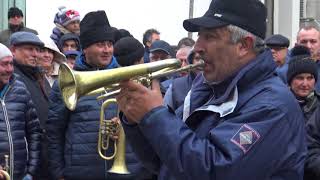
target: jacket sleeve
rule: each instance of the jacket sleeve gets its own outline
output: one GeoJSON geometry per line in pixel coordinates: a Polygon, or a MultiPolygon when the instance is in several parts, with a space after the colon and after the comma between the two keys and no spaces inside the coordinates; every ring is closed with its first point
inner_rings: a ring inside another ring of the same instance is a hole
{"type": "Polygon", "coordinates": [[[29,93],[26,94],[29,95],[29,99],[27,105],[27,110],[25,114],[26,118],[26,128],[25,126],[26,132],[26,136],[28,147],[28,155],[27,170],[30,174],[34,175],[39,172],[38,171],[40,167],[40,161],[41,141],[41,131],[40,124],[39,120],[37,116],[36,110],[32,101],[29,93]]]}
{"type": "Polygon", "coordinates": [[[318,108],[316,112],[312,117],[311,115],[311,117],[307,123],[307,136],[308,150],[308,154],[305,165],[305,176],[309,179],[320,179],[320,112],[318,108]]]}
{"type": "Polygon", "coordinates": [[[139,128],[138,125],[134,124],[129,124],[126,119],[125,116],[122,116],[124,114],[120,113],[120,116],[122,121],[122,125],[125,132],[126,137],[128,141],[131,146],[133,151],[141,162],[142,162],[143,166],[145,167],[151,172],[155,174],[158,174],[160,166],[160,162],[158,157],[157,155],[145,137],[144,137],[139,128]]]}
{"type": "MultiPolygon", "coordinates": [[[[266,176],[274,173],[272,168],[285,170],[288,178],[297,180],[302,179],[303,173],[303,165],[305,156],[304,131],[303,118],[301,113],[296,114],[298,119],[289,119],[293,122],[288,121],[286,115],[279,108],[267,106],[253,107],[236,115],[230,120],[223,120],[219,125],[207,124],[202,127],[205,131],[196,133],[191,129],[174,114],[169,111],[166,107],[161,107],[147,114],[142,120],[139,125],[140,130],[146,140],[144,144],[150,144],[162,163],[176,179],[199,179],[206,180],[223,179],[227,180],[232,179],[266,179],[266,176]],[[295,167],[285,167],[288,161],[292,161],[291,165],[295,167]],[[269,161],[273,159],[277,159],[278,163],[269,161]],[[279,167],[269,167],[272,164],[279,167]],[[300,157],[298,158],[289,158],[291,157],[300,157]],[[285,157],[283,152],[286,152],[285,157]]],[[[136,150],[141,156],[146,147],[141,148],[136,146],[136,150]]],[[[132,144],[140,143],[137,137],[131,138],[132,144]]],[[[207,111],[196,117],[211,118],[211,116],[203,116],[207,111]]],[[[212,119],[205,121],[209,123],[214,121],[212,112],[212,119]]]]}
{"type": "Polygon", "coordinates": [[[170,107],[173,107],[173,103],[172,92],[172,83],[167,90],[165,94],[163,99],[164,103],[164,105],[166,105],[170,107]]]}
{"type": "Polygon", "coordinates": [[[67,127],[68,119],[68,111],[64,104],[59,90],[57,80],[53,86],[52,90],[49,97],[49,110],[47,124],[48,147],[48,152],[49,172],[54,179],[59,179],[57,178],[63,177],[64,173],[63,174],[65,164],[64,157],[65,132],[67,127]]]}

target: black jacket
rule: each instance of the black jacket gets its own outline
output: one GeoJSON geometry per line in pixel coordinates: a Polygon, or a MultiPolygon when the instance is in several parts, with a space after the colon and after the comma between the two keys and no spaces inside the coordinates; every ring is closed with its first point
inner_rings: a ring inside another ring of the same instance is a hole
{"type": "Polygon", "coordinates": [[[41,128],[45,130],[45,123],[47,119],[48,113],[48,95],[50,92],[51,88],[42,71],[37,67],[33,67],[25,65],[22,65],[18,63],[14,60],[14,72],[18,75],[17,78],[25,84],[27,88],[31,95],[31,97],[37,111],[38,116],[40,121],[41,128]],[[43,84],[43,87],[41,87],[40,82],[40,80],[43,84]]]}
{"type": "Polygon", "coordinates": [[[22,177],[25,173],[36,174],[40,163],[40,144],[41,134],[39,122],[34,105],[31,99],[30,94],[23,83],[13,78],[10,82],[5,91],[0,99],[1,100],[0,117],[0,161],[1,165],[4,165],[4,155],[9,155],[10,159],[9,163],[10,167],[10,176],[13,173],[14,180],[22,177]]]}
{"type": "Polygon", "coordinates": [[[304,180],[311,180],[320,179],[320,108],[318,107],[314,113],[308,121],[306,125],[307,135],[308,154],[305,165],[305,175],[304,180]]]}

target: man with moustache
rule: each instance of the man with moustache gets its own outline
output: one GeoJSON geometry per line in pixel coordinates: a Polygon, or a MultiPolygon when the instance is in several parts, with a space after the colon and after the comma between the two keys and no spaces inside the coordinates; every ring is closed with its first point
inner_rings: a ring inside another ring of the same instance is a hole
{"type": "Polygon", "coordinates": [[[163,100],[157,83],[153,83],[151,90],[132,81],[121,81],[121,91],[117,98],[120,109],[123,113],[122,122],[126,135],[135,152],[146,167],[159,173],[158,179],[168,180],[177,179],[224,180],[244,179],[249,180],[273,180],[280,179],[303,180],[304,161],[306,156],[306,146],[303,115],[298,104],[290,91],[274,72],[276,67],[270,50],[264,50],[264,40],[266,32],[266,7],[258,0],[213,0],[208,10],[202,17],[185,20],[183,25],[186,30],[192,32],[198,32],[198,38],[195,45],[194,50],[201,55],[205,63],[203,73],[199,74],[194,80],[190,91],[185,99],[182,113],[175,112],[163,105],[163,100]]]}

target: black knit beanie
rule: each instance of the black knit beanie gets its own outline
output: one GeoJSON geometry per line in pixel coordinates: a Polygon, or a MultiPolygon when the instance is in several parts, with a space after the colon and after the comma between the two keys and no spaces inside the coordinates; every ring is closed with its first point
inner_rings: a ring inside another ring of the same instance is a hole
{"type": "Polygon", "coordinates": [[[114,55],[116,58],[119,65],[124,66],[129,66],[134,64],[135,62],[140,61],[144,54],[144,48],[142,44],[136,39],[132,37],[124,37],[116,42],[114,46],[114,55]]]}
{"type": "Polygon", "coordinates": [[[301,46],[297,46],[293,48],[291,52],[292,57],[290,61],[288,66],[287,77],[288,84],[290,85],[292,80],[296,75],[304,73],[309,73],[313,75],[315,79],[316,82],[317,80],[318,74],[317,65],[315,61],[311,59],[310,54],[310,50],[309,52],[308,48],[301,46]]]}
{"type": "Polygon", "coordinates": [[[19,8],[15,7],[11,7],[8,11],[8,19],[13,17],[18,16],[23,17],[23,13],[19,8]]]}
{"type": "Polygon", "coordinates": [[[105,11],[96,11],[94,12],[90,12],[86,14],[82,21],[80,23],[80,42],[83,49],[84,49],[95,43],[99,42],[108,41],[114,42],[114,31],[111,27],[110,25],[107,17],[105,11]]]}

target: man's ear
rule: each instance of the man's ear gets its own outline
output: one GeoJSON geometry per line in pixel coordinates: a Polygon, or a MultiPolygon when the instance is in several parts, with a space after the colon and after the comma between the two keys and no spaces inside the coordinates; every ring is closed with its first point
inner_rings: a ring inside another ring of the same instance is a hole
{"type": "Polygon", "coordinates": [[[150,47],[152,43],[148,41],[146,43],[147,48],[148,47],[150,47]]]}
{"type": "Polygon", "coordinates": [[[10,46],[10,48],[9,48],[11,52],[13,55],[14,56],[16,49],[16,47],[14,46],[10,46]]]}
{"type": "Polygon", "coordinates": [[[253,41],[254,41],[253,37],[249,36],[246,36],[246,37],[242,39],[239,43],[239,47],[238,45],[239,49],[238,48],[239,52],[239,56],[244,57],[242,56],[246,56],[248,53],[252,52],[253,47],[254,45],[253,41]]]}

